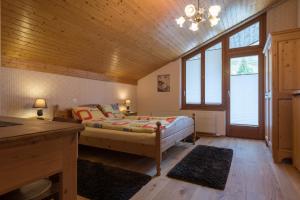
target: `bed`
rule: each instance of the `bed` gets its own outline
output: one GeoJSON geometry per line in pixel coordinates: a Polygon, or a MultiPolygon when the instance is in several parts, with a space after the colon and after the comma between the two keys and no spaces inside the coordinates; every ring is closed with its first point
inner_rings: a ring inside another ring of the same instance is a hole
{"type": "MultiPolygon", "coordinates": [[[[161,166],[162,153],[179,142],[191,135],[193,139],[193,143],[195,143],[196,136],[195,127],[195,116],[193,113],[192,117],[181,116],[167,117],[157,117],[147,116],[127,117],[123,119],[112,119],[90,120],[86,120],[82,122],[85,126],[85,130],[80,133],[79,144],[84,145],[106,149],[123,152],[149,157],[155,159],[156,163],[156,175],[159,176],[161,172],[161,166]],[[146,127],[144,123],[147,123],[146,127]]],[[[72,119],[72,109],[59,110],[57,105],[54,110],[54,118],[72,119]]]]}

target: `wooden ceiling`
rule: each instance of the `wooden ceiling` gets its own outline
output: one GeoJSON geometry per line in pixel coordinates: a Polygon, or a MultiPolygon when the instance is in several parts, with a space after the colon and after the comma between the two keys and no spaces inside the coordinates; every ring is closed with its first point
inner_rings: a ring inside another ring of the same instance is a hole
{"type": "Polygon", "coordinates": [[[134,84],[137,80],[168,63],[191,49],[271,5],[276,0],[200,0],[200,7],[206,7],[215,4],[222,5],[221,22],[215,27],[211,28],[208,23],[203,23],[198,32],[192,32],[186,28],[182,29],[177,26],[174,19],[182,15],[185,5],[192,3],[196,4],[196,0],[12,0],[2,0],[1,19],[1,28],[2,66],[12,67],[27,68],[34,70],[70,74],[74,71],[80,76],[86,72],[94,79],[112,80],[134,84]]]}

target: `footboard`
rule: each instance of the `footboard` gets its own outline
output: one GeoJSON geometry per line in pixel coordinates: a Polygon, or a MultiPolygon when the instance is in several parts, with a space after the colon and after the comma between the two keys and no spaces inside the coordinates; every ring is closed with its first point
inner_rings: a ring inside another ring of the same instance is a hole
{"type": "Polygon", "coordinates": [[[156,126],[155,146],[155,152],[156,157],[155,158],[156,162],[157,176],[160,176],[161,172],[161,168],[160,166],[162,158],[162,153],[168,149],[169,148],[173,146],[178,142],[181,141],[190,135],[192,135],[193,140],[193,144],[195,144],[196,139],[195,120],[195,115],[193,112],[192,116],[193,122],[192,126],[188,127],[177,132],[168,137],[162,139],[161,128],[161,124],[159,121],[156,123],[157,127],[156,126]]]}

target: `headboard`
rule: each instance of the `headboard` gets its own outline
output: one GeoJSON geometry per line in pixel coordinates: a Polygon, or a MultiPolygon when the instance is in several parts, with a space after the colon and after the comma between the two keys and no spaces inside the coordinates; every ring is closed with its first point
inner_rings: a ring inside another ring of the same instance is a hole
{"type": "MultiPolygon", "coordinates": [[[[53,121],[70,122],[77,123],[81,123],[81,120],[74,119],[73,117],[72,108],[60,110],[59,107],[59,105],[55,105],[53,111],[53,121]]],[[[85,105],[80,105],[80,107],[96,107],[101,110],[101,106],[98,104],[87,104],[85,105]]]]}
{"type": "Polygon", "coordinates": [[[73,119],[72,113],[72,109],[71,108],[69,109],[60,110],[59,107],[59,105],[55,105],[53,111],[53,118],[60,118],[69,119],[73,119]]]}

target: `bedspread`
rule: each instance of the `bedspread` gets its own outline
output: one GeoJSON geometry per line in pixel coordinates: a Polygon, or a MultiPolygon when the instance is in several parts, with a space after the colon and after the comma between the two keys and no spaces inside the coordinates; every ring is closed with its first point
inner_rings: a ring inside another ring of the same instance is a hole
{"type": "Polygon", "coordinates": [[[132,117],[120,118],[103,118],[99,120],[94,120],[86,121],[82,122],[88,127],[107,129],[123,131],[132,132],[151,133],[155,132],[155,131],[157,127],[156,123],[159,121],[161,124],[161,128],[162,130],[166,128],[176,121],[180,119],[186,117],[184,116],[178,116],[162,117],[140,116],[130,116],[132,117]]]}

